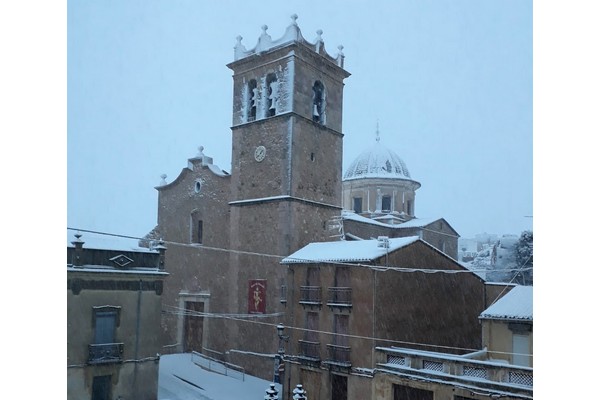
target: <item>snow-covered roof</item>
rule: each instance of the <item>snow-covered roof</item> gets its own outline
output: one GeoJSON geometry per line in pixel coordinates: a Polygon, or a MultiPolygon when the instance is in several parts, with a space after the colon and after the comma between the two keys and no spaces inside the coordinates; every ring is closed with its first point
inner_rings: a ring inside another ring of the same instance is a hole
{"type": "Polygon", "coordinates": [[[485,319],[508,319],[533,321],[533,286],[515,286],[505,295],[481,313],[480,318],[485,319]]]}
{"type": "MultiPolygon", "coordinates": [[[[124,251],[148,252],[155,253],[158,252],[145,247],[139,247],[139,239],[135,238],[123,237],[106,234],[93,233],[87,232],[79,232],[81,235],[80,240],[84,242],[83,247],[85,249],[113,250],[124,251]]],[[[78,231],[67,229],[67,247],[74,247],[73,243],[76,239],[75,235],[78,231]]]]}
{"type": "Polygon", "coordinates": [[[346,170],[343,177],[344,181],[369,178],[398,179],[409,180],[415,182],[420,188],[420,184],[412,179],[405,163],[396,153],[386,147],[380,142],[379,135],[377,135],[376,143],[370,148],[361,153],[350,165],[346,170]]]}
{"type": "Polygon", "coordinates": [[[351,241],[319,242],[311,243],[282,260],[282,264],[307,263],[332,262],[366,262],[374,260],[403,247],[420,240],[418,236],[410,236],[412,237],[394,238],[389,239],[389,249],[379,246],[380,242],[376,239],[369,240],[351,241]]]}
{"type": "Polygon", "coordinates": [[[414,218],[404,223],[392,224],[383,223],[371,218],[365,217],[348,210],[342,210],[342,218],[344,219],[381,226],[392,228],[417,228],[424,227],[432,223],[441,219],[442,218],[414,218]]]}
{"type": "Polygon", "coordinates": [[[340,67],[344,68],[344,61],[343,46],[338,46],[339,51],[335,58],[326,52],[324,46],[324,42],[321,36],[323,32],[322,30],[317,30],[317,36],[314,43],[309,42],[304,38],[296,21],[298,17],[296,14],[291,15],[292,22],[287,28],[283,36],[276,40],[272,40],[271,36],[267,33],[268,25],[262,25],[262,33],[255,47],[248,51],[241,42],[243,38],[238,35],[236,44],[234,47],[234,60],[239,60],[255,54],[260,54],[275,49],[279,48],[292,43],[299,43],[321,55],[340,67]]]}

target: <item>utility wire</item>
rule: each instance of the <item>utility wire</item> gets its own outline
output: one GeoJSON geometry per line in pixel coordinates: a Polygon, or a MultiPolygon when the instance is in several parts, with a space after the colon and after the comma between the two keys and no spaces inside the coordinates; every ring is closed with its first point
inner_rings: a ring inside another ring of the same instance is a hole
{"type": "MultiPolygon", "coordinates": [[[[472,270],[468,269],[462,270],[432,269],[406,268],[357,263],[330,261],[318,261],[299,259],[270,254],[212,247],[195,244],[191,244],[162,240],[163,243],[177,246],[192,247],[198,249],[204,249],[239,254],[252,255],[282,259],[286,258],[295,261],[309,263],[323,263],[337,265],[368,268],[379,271],[386,271],[407,272],[411,273],[418,272],[430,274],[437,273],[455,274],[462,273],[489,272],[487,269],[479,270],[472,270]]],[[[182,311],[181,308],[170,306],[178,311],[165,311],[170,314],[202,316],[254,323],[272,326],[276,325],[268,323],[244,319],[247,318],[262,318],[257,314],[222,314],[202,313],[188,310],[182,311]]],[[[340,334],[327,331],[318,331],[295,327],[288,327],[295,330],[316,332],[331,335],[345,336],[351,338],[382,341],[412,345],[469,351],[478,351],[481,349],[472,349],[402,341],[354,335],[340,334]]],[[[76,231],[130,239],[143,240],[154,240],[152,239],[83,229],[66,227],[67,229],[76,231]]],[[[533,269],[532,267],[524,268],[525,264],[529,261],[530,256],[520,268],[512,269],[503,269],[502,271],[512,272],[513,271],[524,271],[533,269]]],[[[498,300],[514,279],[514,276],[498,296],[492,303],[493,304],[498,300]]],[[[492,352],[499,354],[521,354],[517,353],[492,352]]],[[[277,314],[267,315],[263,317],[279,316],[277,314]]],[[[527,354],[523,355],[532,356],[527,354]]]]}
{"type": "MultiPolygon", "coordinates": [[[[293,261],[285,264],[302,263],[320,263],[338,265],[344,266],[361,267],[372,269],[379,271],[414,272],[419,272],[429,274],[440,273],[451,274],[489,272],[489,269],[470,269],[463,266],[464,269],[457,270],[426,268],[414,268],[376,265],[372,264],[365,264],[357,262],[347,262],[328,260],[311,260],[271,254],[238,250],[207,246],[198,244],[192,244],[161,240],[165,244],[186,247],[237,254],[276,258],[281,260],[285,259],[293,261]]],[[[75,228],[66,228],[71,230],[117,237],[141,240],[152,240],[152,239],[121,235],[75,228]]],[[[502,271],[509,272],[532,270],[532,267],[524,268],[524,263],[521,267],[510,269],[502,269],[502,271]]],[[[453,261],[458,263],[457,259],[453,261]]]]}
{"type": "MultiPolygon", "coordinates": [[[[321,330],[316,330],[291,326],[284,326],[284,328],[304,332],[308,332],[319,333],[331,336],[338,336],[371,341],[379,341],[404,344],[405,345],[413,345],[425,347],[440,348],[451,350],[456,350],[472,352],[482,351],[480,349],[476,349],[421,343],[405,341],[390,339],[386,339],[360,335],[344,334],[321,330]]],[[[169,314],[187,316],[214,318],[221,318],[235,321],[251,323],[276,328],[279,324],[258,321],[250,319],[246,319],[238,317],[239,314],[211,313],[194,311],[173,306],[169,306],[176,311],[167,311],[169,314]]],[[[522,355],[532,357],[532,354],[493,351],[487,350],[488,353],[514,355],[522,355]]],[[[272,314],[268,317],[273,317],[278,315],[272,314]]],[[[249,314],[249,316],[259,316],[254,314],[249,314]]]]}

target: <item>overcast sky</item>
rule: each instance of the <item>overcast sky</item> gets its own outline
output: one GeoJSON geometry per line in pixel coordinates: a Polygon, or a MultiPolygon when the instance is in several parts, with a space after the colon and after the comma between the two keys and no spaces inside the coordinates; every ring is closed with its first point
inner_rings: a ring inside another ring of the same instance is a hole
{"type": "Polygon", "coordinates": [[[532,2],[525,0],[377,1],[279,1],[275,2],[148,0],[68,1],[67,70],[67,226],[142,237],[157,224],[157,186],[163,173],[173,182],[201,144],[219,167],[231,172],[232,72],[225,65],[232,61],[237,34],[248,49],[254,47],[265,23],[273,40],[281,37],[295,12],[304,38],[312,42],[322,28],[326,51],[335,56],[338,44],[344,45],[345,67],[352,75],[344,81],[344,170],[363,149],[373,144],[378,121],[382,143],[404,159],[413,178],[421,183],[414,206],[417,217],[444,217],[462,237],[473,237],[476,233],[518,234],[532,228],[533,200],[532,63],[532,2]]]}

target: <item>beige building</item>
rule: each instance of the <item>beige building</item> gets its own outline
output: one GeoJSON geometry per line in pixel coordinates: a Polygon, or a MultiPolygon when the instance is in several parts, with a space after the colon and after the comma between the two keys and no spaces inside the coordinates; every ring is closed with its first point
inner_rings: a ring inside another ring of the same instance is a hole
{"type": "Polygon", "coordinates": [[[151,251],[142,248],[104,247],[91,244],[84,246],[85,242],[80,234],[76,234],[71,246],[67,247],[67,398],[76,400],[141,399],[153,400],[157,398],[159,354],[163,351],[160,335],[161,297],[165,278],[169,275],[164,270],[164,246],[159,246],[151,251]]]}
{"type": "Polygon", "coordinates": [[[507,361],[512,364],[527,367],[533,367],[533,286],[515,286],[507,293],[488,308],[480,314],[483,336],[483,345],[487,350],[491,358],[507,361]]]}

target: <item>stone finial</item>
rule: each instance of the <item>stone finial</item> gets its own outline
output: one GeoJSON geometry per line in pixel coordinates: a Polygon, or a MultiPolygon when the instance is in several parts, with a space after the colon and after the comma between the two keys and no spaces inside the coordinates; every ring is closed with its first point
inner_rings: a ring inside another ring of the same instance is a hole
{"type": "Polygon", "coordinates": [[[159,182],[159,186],[163,186],[167,184],[166,180],[167,176],[167,175],[163,173],[163,174],[160,175],[161,179],[160,184],[159,182]]]}
{"type": "Polygon", "coordinates": [[[318,41],[322,41],[322,37],[323,31],[320,29],[319,29],[316,31],[317,35],[317,39],[318,41]]]}
{"type": "Polygon", "coordinates": [[[265,35],[267,34],[266,32],[268,28],[268,26],[266,25],[262,25],[261,29],[263,30],[263,34],[265,35]]]}
{"type": "Polygon", "coordinates": [[[298,15],[294,13],[290,16],[292,20],[292,24],[294,25],[298,25],[297,24],[296,20],[298,19],[298,15]]]}
{"type": "Polygon", "coordinates": [[[153,247],[155,248],[154,249],[159,251],[158,269],[160,270],[164,270],[165,268],[165,253],[167,249],[164,245],[164,239],[160,238],[157,245],[153,247]]]}
{"type": "Polygon", "coordinates": [[[196,157],[198,157],[199,158],[204,156],[203,152],[204,148],[203,146],[199,146],[198,149],[198,153],[196,157]]]}
{"type": "Polygon", "coordinates": [[[339,67],[343,68],[344,66],[344,60],[345,56],[343,52],[344,45],[339,45],[338,48],[339,51],[337,55],[337,63],[339,67]]]}

